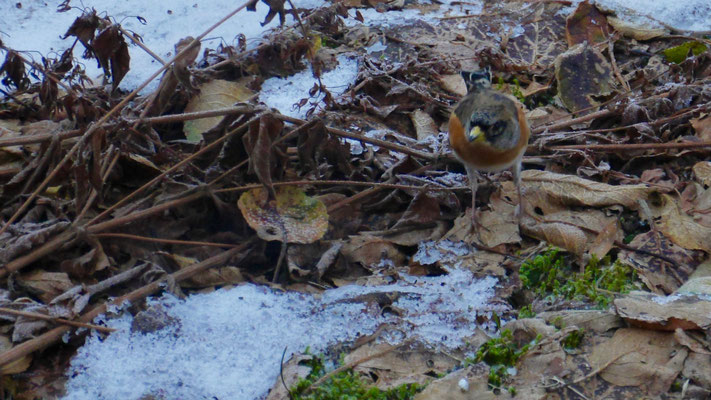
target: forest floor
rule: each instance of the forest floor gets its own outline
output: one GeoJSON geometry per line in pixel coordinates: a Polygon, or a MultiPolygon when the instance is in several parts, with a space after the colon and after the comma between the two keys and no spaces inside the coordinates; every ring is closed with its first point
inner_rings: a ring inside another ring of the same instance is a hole
{"type": "MultiPolygon", "coordinates": [[[[55,398],[325,398],[328,390],[361,398],[415,399],[546,398],[708,398],[711,394],[711,161],[711,57],[709,33],[660,21],[657,28],[631,23],[601,5],[564,1],[522,1],[426,4],[353,0],[294,9],[289,0],[246,4],[214,18],[266,19],[258,44],[243,35],[213,47],[199,46],[210,30],[175,42],[175,51],[130,87],[120,81],[131,71],[134,54],[151,51],[109,11],[87,9],[66,27],[67,49],[38,61],[0,41],[2,88],[0,127],[0,399],[55,398]],[[515,216],[517,190],[507,172],[480,175],[476,202],[480,233],[471,231],[471,194],[464,169],[448,147],[447,123],[453,107],[467,92],[460,70],[491,69],[492,87],[522,102],[533,133],[523,160],[521,222],[515,216]],[[72,52],[74,48],[97,60],[105,81],[95,83],[72,52]]],[[[76,12],[66,0],[59,10],[76,12]]]]}

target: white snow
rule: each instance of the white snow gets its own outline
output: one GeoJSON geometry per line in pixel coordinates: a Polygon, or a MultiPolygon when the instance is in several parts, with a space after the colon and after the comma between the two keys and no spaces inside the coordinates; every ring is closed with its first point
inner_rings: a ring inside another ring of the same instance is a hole
{"type": "Polygon", "coordinates": [[[711,31],[711,0],[661,0],[657,1],[647,0],[594,0],[600,8],[616,12],[618,18],[635,23],[655,28],[662,27],[658,22],[662,22],[677,29],[685,31],[711,31]]]}
{"type": "MultiPolygon", "coordinates": [[[[309,108],[316,106],[318,110],[323,107],[321,101],[326,95],[322,93],[310,100],[300,108],[296,106],[301,99],[309,97],[309,91],[317,82],[313,75],[310,64],[308,70],[300,72],[286,78],[269,78],[263,82],[258,101],[264,102],[269,107],[278,109],[283,115],[304,119],[309,108]]],[[[358,72],[358,64],[355,58],[342,55],[337,58],[338,64],[337,68],[321,74],[321,81],[335,98],[346,90],[350,84],[354,83],[358,72]]]]}
{"type": "Polygon", "coordinates": [[[405,275],[396,284],[373,287],[353,285],[325,291],[320,299],[311,295],[290,292],[286,293],[250,284],[206,294],[192,295],[183,301],[167,295],[150,303],[162,304],[167,313],[178,321],[175,325],[153,333],[130,333],[132,317],[127,313],[115,318],[99,317],[118,330],[104,339],[93,333],[71,361],[66,399],[137,399],[151,394],[158,398],[253,400],[263,398],[278,377],[282,352],[286,350],[286,361],[294,352],[302,352],[308,347],[312,353],[323,352],[330,344],[347,342],[372,333],[383,323],[393,323],[398,333],[385,337],[396,343],[403,340],[402,331],[409,337],[418,337],[433,347],[456,347],[477,327],[476,316],[505,312],[502,306],[491,307],[488,303],[494,294],[495,278],[475,279],[468,270],[452,269],[449,274],[437,277],[417,277],[405,275]],[[379,315],[379,308],[352,300],[359,296],[380,292],[399,293],[400,297],[393,305],[403,313],[400,317],[379,315]]]}
{"type": "MultiPolygon", "coordinates": [[[[41,56],[59,53],[70,47],[75,38],[61,39],[74,20],[82,14],[81,4],[88,9],[94,7],[101,17],[107,14],[120,23],[125,30],[136,33],[142,37],[146,46],[167,62],[174,54],[174,46],[182,37],[199,35],[223,16],[238,7],[241,3],[231,0],[150,1],[142,0],[94,0],[72,1],[70,5],[77,7],[61,14],[55,11],[61,1],[33,0],[0,1],[0,37],[6,46],[19,50],[32,51],[29,55],[41,64],[41,56]],[[146,25],[140,23],[136,16],[144,17],[146,25]]],[[[261,37],[266,30],[279,26],[278,16],[263,28],[260,24],[268,12],[268,6],[259,1],[256,12],[242,11],[210,33],[202,43],[203,48],[216,48],[221,42],[234,45],[239,34],[246,35],[248,46],[254,47],[259,44],[261,37]]],[[[138,47],[129,42],[129,50],[131,57],[130,70],[121,83],[120,88],[133,89],[161,67],[160,63],[138,47]]],[[[90,77],[94,78],[102,73],[95,60],[80,59],[84,49],[79,43],[74,50],[75,58],[83,62],[90,77]]],[[[144,89],[150,91],[156,88],[157,82],[144,89]]],[[[301,0],[295,0],[297,7],[301,0]]],[[[308,4],[313,5],[314,1],[310,0],[308,4]]],[[[286,21],[292,21],[290,15],[286,21]]]]}

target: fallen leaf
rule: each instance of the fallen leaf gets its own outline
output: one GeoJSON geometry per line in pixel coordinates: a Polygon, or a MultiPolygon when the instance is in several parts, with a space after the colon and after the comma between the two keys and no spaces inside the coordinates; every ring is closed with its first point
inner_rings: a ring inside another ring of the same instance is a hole
{"type": "Polygon", "coordinates": [[[609,29],[606,17],[595,5],[586,0],[578,4],[574,12],[567,17],[566,22],[566,38],[569,48],[585,42],[590,44],[605,43],[608,39],[609,33],[609,29]]]}
{"type": "Polygon", "coordinates": [[[711,252],[711,239],[710,228],[700,224],[691,216],[683,212],[678,204],[677,199],[667,194],[662,194],[660,201],[654,202],[650,202],[650,208],[653,213],[658,228],[676,244],[686,249],[701,250],[708,253],[711,252]]]}
{"type": "Polygon", "coordinates": [[[702,161],[695,164],[692,168],[697,181],[706,186],[711,188],[711,161],[702,161]]]}
{"type": "Polygon", "coordinates": [[[385,260],[389,260],[396,265],[401,265],[405,260],[405,256],[392,242],[378,237],[366,235],[351,236],[341,249],[341,253],[351,262],[358,263],[367,269],[378,265],[385,260]]]}
{"type": "MultiPolygon", "coordinates": [[[[532,195],[543,197],[548,201],[563,205],[574,206],[605,207],[619,205],[632,209],[636,209],[638,200],[646,198],[654,189],[642,184],[632,185],[611,185],[581,178],[574,175],[568,175],[545,171],[531,170],[522,171],[521,178],[524,188],[523,187],[524,202],[532,195]]],[[[507,189],[506,184],[511,182],[506,181],[504,191],[507,196],[512,196],[515,192],[512,186],[507,189]]]]}
{"type": "MultiPolygon", "coordinates": [[[[375,377],[376,386],[384,390],[389,389],[407,383],[414,383],[423,384],[430,380],[430,375],[443,373],[450,370],[460,364],[455,358],[444,353],[429,350],[421,346],[413,345],[403,349],[399,348],[389,351],[382,355],[358,364],[353,370],[375,377]]],[[[382,353],[393,345],[385,343],[376,343],[372,342],[359,347],[345,356],[344,363],[361,360],[378,353],[382,353]]]]}
{"type": "Polygon", "coordinates": [[[645,41],[667,34],[666,30],[662,28],[653,28],[643,24],[637,23],[611,16],[607,16],[607,22],[617,31],[628,37],[641,41],[645,41]]]}
{"type": "Polygon", "coordinates": [[[298,187],[290,186],[284,186],[276,188],[276,200],[268,200],[268,195],[265,189],[254,189],[242,194],[238,202],[238,206],[248,224],[256,231],[258,236],[264,240],[271,241],[286,241],[290,243],[311,243],[323,237],[328,227],[328,216],[325,205],[321,201],[308,196],[298,187]]]}
{"type": "Polygon", "coordinates": [[[291,394],[288,389],[293,387],[302,379],[306,378],[312,371],[311,367],[308,366],[307,362],[313,359],[314,355],[302,354],[293,354],[289,360],[280,367],[280,378],[276,380],[274,384],[267,395],[266,400],[282,400],[291,398],[291,394]]]}
{"type": "Polygon", "coordinates": [[[425,112],[419,109],[409,114],[411,120],[415,128],[418,142],[424,140],[429,137],[437,136],[439,131],[437,127],[435,122],[431,116],[425,112]]]}
{"type": "Polygon", "coordinates": [[[274,189],[272,185],[272,175],[280,162],[278,150],[273,144],[283,129],[283,122],[270,114],[265,114],[259,120],[251,124],[247,133],[242,137],[245,148],[249,156],[249,164],[248,171],[257,175],[261,183],[267,188],[270,199],[275,196],[274,189]]]}
{"type": "Polygon", "coordinates": [[[681,370],[688,351],[676,343],[673,333],[658,332],[639,329],[618,329],[612,338],[595,346],[588,360],[593,370],[601,369],[599,376],[610,383],[620,386],[638,386],[650,395],[655,397],[668,391],[671,385],[681,370]]]}
{"type": "Polygon", "coordinates": [[[698,263],[695,253],[687,250],[673,243],[669,238],[654,231],[638,234],[628,245],[637,251],[621,250],[618,256],[619,261],[634,268],[640,279],[650,290],[656,293],[671,293],[677,290],[682,283],[686,281],[698,263]],[[659,254],[677,263],[678,268],[654,255],[659,254]]]}
{"type": "Polygon", "coordinates": [[[711,115],[702,115],[698,117],[690,119],[690,122],[695,132],[697,137],[702,141],[707,142],[711,141],[711,115]]]}
{"type": "Polygon", "coordinates": [[[488,386],[489,368],[485,363],[479,363],[455,371],[448,374],[444,377],[433,381],[420,393],[416,394],[413,400],[470,400],[474,399],[481,400],[501,400],[513,398],[507,392],[495,393],[488,386]]]}
{"type": "Polygon", "coordinates": [[[614,305],[617,313],[631,325],[647,329],[673,331],[679,328],[684,330],[707,329],[711,326],[711,301],[692,295],[683,294],[666,296],[659,296],[652,293],[635,291],[628,295],[614,300],[614,305]]]}
{"type": "Polygon", "coordinates": [[[558,94],[562,102],[569,111],[576,111],[600,105],[600,101],[595,98],[610,95],[613,90],[612,67],[598,49],[584,43],[573,47],[555,59],[555,75],[558,85],[558,94]]]}
{"type": "MultiPolygon", "coordinates": [[[[216,79],[199,86],[200,93],[191,99],[185,109],[185,112],[193,112],[215,110],[231,107],[236,103],[246,101],[253,93],[243,85],[237,82],[216,79]]],[[[188,141],[196,143],[202,140],[202,134],[207,131],[216,126],[224,117],[218,116],[217,117],[205,118],[187,121],[184,124],[184,132],[188,141]]]]}
{"type": "MultiPolygon", "coordinates": [[[[0,366],[0,376],[18,374],[23,372],[27,370],[31,364],[32,360],[31,355],[26,355],[18,359],[9,363],[0,366]]],[[[8,351],[13,347],[9,338],[4,335],[0,335],[0,352],[4,353],[8,351]]]]}
{"type": "Polygon", "coordinates": [[[466,85],[464,80],[460,74],[452,74],[450,75],[444,75],[440,76],[440,81],[444,89],[453,94],[457,95],[461,97],[465,96],[467,93],[466,85]]]}
{"type": "Polygon", "coordinates": [[[38,296],[44,303],[48,303],[57,296],[74,287],[74,285],[71,281],[66,273],[60,272],[48,272],[41,270],[37,270],[17,277],[17,282],[23,287],[34,295],[38,296]]]}

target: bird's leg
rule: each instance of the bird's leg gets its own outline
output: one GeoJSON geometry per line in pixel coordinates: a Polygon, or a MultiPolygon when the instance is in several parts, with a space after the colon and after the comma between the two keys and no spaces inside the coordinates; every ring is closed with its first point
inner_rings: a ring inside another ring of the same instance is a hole
{"type": "Polygon", "coordinates": [[[523,210],[523,201],[521,183],[521,177],[520,179],[522,165],[521,164],[521,160],[519,159],[512,168],[512,173],[515,186],[517,190],[518,196],[518,203],[515,208],[515,214],[514,214],[517,219],[518,225],[521,225],[523,210]]]}
{"type": "Polygon", "coordinates": [[[472,230],[477,233],[479,225],[476,216],[476,194],[478,187],[478,174],[476,170],[467,165],[465,165],[471,189],[472,197],[471,219],[472,225],[472,230]]]}

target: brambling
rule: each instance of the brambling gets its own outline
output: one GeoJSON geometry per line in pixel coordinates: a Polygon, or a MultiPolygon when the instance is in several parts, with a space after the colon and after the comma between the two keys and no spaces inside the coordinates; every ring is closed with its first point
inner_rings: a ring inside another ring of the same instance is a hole
{"type": "Polygon", "coordinates": [[[529,140],[530,130],[521,104],[512,97],[492,89],[489,68],[479,71],[461,73],[467,85],[468,94],[459,102],[450,116],[449,125],[449,141],[457,157],[466,168],[472,191],[472,229],[477,230],[475,201],[478,184],[476,171],[495,172],[511,168],[519,199],[516,214],[520,226],[521,216],[521,188],[520,183],[521,161],[529,140]]]}

